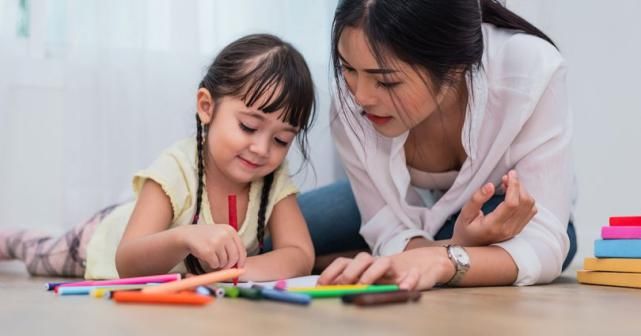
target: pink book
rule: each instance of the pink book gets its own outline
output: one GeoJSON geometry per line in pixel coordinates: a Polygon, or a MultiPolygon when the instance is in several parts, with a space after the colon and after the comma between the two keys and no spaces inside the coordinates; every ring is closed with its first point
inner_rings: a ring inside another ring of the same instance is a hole
{"type": "Polygon", "coordinates": [[[641,226],[603,226],[601,230],[601,234],[603,239],[641,239],[641,226]]]}

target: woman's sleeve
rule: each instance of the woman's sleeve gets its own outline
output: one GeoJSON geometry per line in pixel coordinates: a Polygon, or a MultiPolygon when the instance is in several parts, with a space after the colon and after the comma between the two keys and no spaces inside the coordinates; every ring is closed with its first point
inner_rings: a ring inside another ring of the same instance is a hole
{"type": "MultiPolygon", "coordinates": [[[[346,130],[345,124],[350,122],[346,116],[339,116],[338,113],[350,113],[345,111],[338,112],[339,108],[333,102],[330,120],[332,120],[332,133],[348,177],[350,181],[351,187],[361,215],[361,226],[360,233],[368,244],[374,255],[391,255],[403,251],[411,238],[416,237],[424,237],[431,240],[427,233],[417,227],[411,227],[407,225],[399,218],[395,214],[391,206],[385,201],[367,169],[377,169],[377,167],[365,167],[365,150],[359,138],[365,135],[359,133],[358,125],[353,125],[352,129],[346,130]]],[[[381,162],[380,165],[386,165],[390,162],[381,162]]]]}
{"type": "Polygon", "coordinates": [[[575,182],[571,144],[573,123],[566,90],[566,66],[561,62],[555,69],[543,90],[531,114],[526,115],[522,128],[509,149],[509,162],[513,162],[521,183],[535,200],[538,213],[526,226],[522,232],[512,239],[495,245],[502,247],[511,255],[518,268],[518,275],[514,285],[527,285],[551,282],[560,275],[563,263],[569,249],[569,239],[566,233],[575,195],[575,182]]]}

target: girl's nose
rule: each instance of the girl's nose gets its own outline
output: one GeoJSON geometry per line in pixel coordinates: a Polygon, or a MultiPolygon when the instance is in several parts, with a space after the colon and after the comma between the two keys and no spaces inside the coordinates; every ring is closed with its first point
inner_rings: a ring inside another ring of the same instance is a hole
{"type": "Polygon", "coordinates": [[[249,150],[253,153],[258,156],[263,157],[267,156],[269,154],[270,144],[269,138],[265,137],[257,137],[253,139],[255,140],[251,143],[249,150]]]}

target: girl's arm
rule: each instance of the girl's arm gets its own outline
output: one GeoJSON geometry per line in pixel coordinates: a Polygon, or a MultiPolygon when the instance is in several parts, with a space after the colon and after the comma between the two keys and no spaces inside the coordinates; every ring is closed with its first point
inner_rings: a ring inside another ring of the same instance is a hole
{"type": "Polygon", "coordinates": [[[292,194],[283,199],[275,205],[269,220],[269,227],[273,243],[273,251],[258,256],[248,257],[245,266],[246,272],[240,279],[250,279],[254,281],[267,281],[309,275],[312,269],[315,256],[313,246],[307,226],[297,202],[296,195],[292,194]]]}
{"type": "Polygon", "coordinates": [[[116,255],[116,266],[120,277],[126,277],[167,273],[171,269],[188,255],[188,250],[182,240],[181,235],[182,227],[168,230],[171,223],[173,213],[169,198],[164,192],[159,184],[147,178],[140,192],[135,207],[117,250],[116,255]]]}
{"type": "Polygon", "coordinates": [[[190,253],[200,260],[204,266],[213,269],[227,269],[236,264],[244,268],[246,257],[246,252],[240,237],[230,225],[183,225],[169,230],[173,216],[170,200],[157,182],[147,179],[144,184],[139,194],[137,203],[116,253],[116,266],[120,276],[124,277],[159,274],[167,273],[190,253]]]}

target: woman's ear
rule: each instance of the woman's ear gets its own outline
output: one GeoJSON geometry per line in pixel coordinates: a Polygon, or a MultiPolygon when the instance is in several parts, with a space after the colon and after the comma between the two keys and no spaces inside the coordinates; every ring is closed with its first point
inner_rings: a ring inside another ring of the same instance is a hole
{"type": "Polygon", "coordinates": [[[197,93],[197,112],[202,123],[209,124],[213,118],[214,108],[215,104],[213,98],[208,90],[204,88],[200,88],[197,93]]]}

